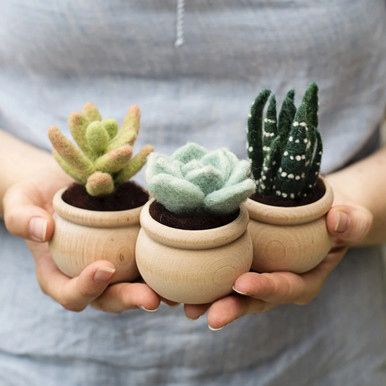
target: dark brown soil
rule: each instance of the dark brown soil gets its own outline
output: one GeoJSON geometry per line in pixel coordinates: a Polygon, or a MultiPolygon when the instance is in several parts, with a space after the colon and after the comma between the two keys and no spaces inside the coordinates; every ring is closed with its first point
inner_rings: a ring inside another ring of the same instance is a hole
{"type": "Polygon", "coordinates": [[[316,201],[320,199],[325,193],[325,188],[324,184],[321,179],[318,179],[316,185],[311,193],[306,197],[301,198],[297,200],[293,200],[287,199],[281,197],[273,196],[263,196],[257,191],[250,197],[252,200],[268,205],[283,207],[293,207],[306,205],[316,201]]]}
{"type": "Polygon", "coordinates": [[[174,228],[182,229],[187,230],[199,230],[210,229],[220,227],[229,223],[236,219],[239,214],[239,211],[233,214],[225,216],[215,216],[211,215],[195,216],[177,216],[169,211],[161,204],[155,201],[150,205],[150,215],[157,221],[164,225],[174,228]]]}
{"type": "Polygon", "coordinates": [[[115,192],[107,196],[99,197],[94,197],[89,195],[84,186],[76,183],[73,184],[63,193],[62,198],[66,203],[79,208],[97,211],[116,211],[132,209],[144,205],[148,200],[148,193],[139,185],[132,181],[128,181],[118,186],[115,192]]]}

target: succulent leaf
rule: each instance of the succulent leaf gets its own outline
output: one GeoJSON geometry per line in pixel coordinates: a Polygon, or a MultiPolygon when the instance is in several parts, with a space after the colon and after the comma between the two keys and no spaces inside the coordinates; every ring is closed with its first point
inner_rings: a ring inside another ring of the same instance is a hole
{"type": "Polygon", "coordinates": [[[153,176],[148,183],[148,189],[155,198],[171,212],[180,214],[193,213],[200,209],[205,196],[201,189],[192,183],[183,179],[178,178],[168,174],[160,174],[153,176]]]}
{"type": "Polygon", "coordinates": [[[123,132],[127,131],[129,132],[133,132],[138,135],[140,124],[140,110],[138,106],[136,105],[131,105],[128,109],[123,121],[120,131],[123,132]]]}
{"type": "Polygon", "coordinates": [[[145,164],[150,153],[154,151],[153,146],[149,145],[145,145],[133,158],[128,161],[127,165],[120,170],[115,177],[115,182],[119,184],[131,178],[140,171],[145,164]]]}
{"type": "Polygon", "coordinates": [[[273,95],[270,100],[266,116],[264,119],[263,142],[263,153],[264,157],[267,155],[271,148],[271,144],[275,139],[278,135],[277,123],[276,118],[276,99],[274,95],[273,95]]]}
{"type": "Polygon", "coordinates": [[[82,185],[85,185],[87,182],[88,174],[83,172],[82,170],[77,169],[73,166],[71,166],[60,156],[58,152],[54,149],[53,152],[53,156],[54,158],[65,172],[77,182],[82,185]]]}
{"type": "Polygon", "coordinates": [[[68,167],[72,167],[83,175],[89,175],[93,173],[95,169],[91,161],[70,141],[64,136],[56,126],[51,126],[48,131],[48,135],[51,142],[56,151],[68,166],[68,167]]]}
{"type": "Polygon", "coordinates": [[[224,186],[225,187],[231,186],[239,183],[248,178],[248,177],[250,173],[250,167],[249,162],[245,160],[242,160],[235,163],[230,173],[229,177],[225,183],[224,186]]]}
{"type": "Polygon", "coordinates": [[[114,183],[111,175],[107,173],[98,172],[93,173],[87,180],[86,188],[87,192],[92,196],[103,196],[111,194],[114,190],[114,183]]]}
{"type": "Polygon", "coordinates": [[[258,189],[261,194],[266,195],[271,195],[275,189],[275,178],[277,171],[279,168],[282,157],[281,150],[281,139],[279,135],[271,144],[270,150],[264,159],[263,164],[261,175],[258,181],[258,189]]]}
{"type": "Polygon", "coordinates": [[[94,121],[87,126],[86,133],[87,144],[91,151],[94,156],[97,156],[103,154],[107,147],[110,139],[108,132],[105,129],[100,121],[94,121]]]}
{"type": "Polygon", "coordinates": [[[75,142],[86,156],[90,156],[92,153],[88,145],[86,137],[86,131],[88,126],[90,122],[83,114],[78,112],[74,112],[69,115],[68,120],[68,125],[72,136],[75,142]]]}
{"type": "Polygon", "coordinates": [[[179,167],[183,175],[185,175],[189,173],[191,171],[200,168],[201,164],[199,160],[195,159],[192,159],[192,160],[185,164],[178,160],[170,161],[173,163],[177,163],[180,165],[179,167]]]}
{"type": "Polygon", "coordinates": [[[236,163],[232,160],[230,156],[228,158],[227,154],[230,152],[224,148],[216,151],[212,151],[207,153],[206,155],[201,158],[200,162],[205,165],[212,165],[217,169],[222,171],[223,181],[227,181],[233,169],[237,165],[238,159],[236,163]]]}
{"type": "Polygon", "coordinates": [[[222,214],[235,212],[239,207],[241,202],[247,199],[255,190],[255,184],[251,179],[247,179],[235,185],[231,185],[219,190],[214,191],[206,196],[204,200],[204,207],[212,213],[220,215],[222,214]]]}
{"type": "Polygon", "coordinates": [[[134,105],[129,107],[122,124],[116,136],[110,143],[108,147],[108,152],[116,148],[127,144],[132,145],[134,144],[138,135],[140,124],[140,110],[138,106],[134,105]]]}
{"type": "Polygon", "coordinates": [[[224,175],[221,170],[211,165],[205,165],[197,169],[191,170],[185,175],[185,179],[190,182],[199,187],[204,194],[206,195],[220,188],[224,183],[224,175]]]}
{"type": "Polygon", "coordinates": [[[175,151],[172,155],[172,159],[178,160],[184,164],[186,164],[193,160],[200,160],[203,156],[207,154],[207,150],[203,147],[195,143],[187,143],[175,151]]]}
{"type": "Polygon", "coordinates": [[[118,123],[115,119],[111,118],[108,118],[101,121],[101,122],[104,128],[108,134],[110,140],[114,138],[117,135],[118,131],[118,123]]]}
{"type": "Polygon", "coordinates": [[[121,147],[113,150],[107,153],[96,159],[94,165],[97,170],[111,174],[117,173],[126,166],[129,162],[132,155],[132,149],[130,145],[125,145],[121,147]]]}
{"type": "Polygon", "coordinates": [[[240,205],[255,189],[255,183],[247,177],[250,172],[249,162],[245,161],[239,161],[235,155],[225,148],[210,152],[201,146],[193,143],[189,143],[176,150],[170,157],[154,152],[150,157],[145,174],[148,189],[155,199],[176,215],[197,215],[207,212],[217,215],[234,213],[240,205]],[[170,166],[164,166],[168,162],[170,166]]]}
{"type": "Polygon", "coordinates": [[[280,110],[278,121],[278,130],[281,137],[286,139],[288,136],[290,128],[296,112],[296,107],[294,103],[295,91],[293,90],[289,90],[283,102],[282,106],[280,110]]]}
{"type": "Polygon", "coordinates": [[[303,98],[303,102],[305,103],[307,110],[306,112],[307,116],[307,125],[308,127],[312,126],[315,128],[319,127],[318,126],[318,87],[316,83],[312,82],[308,87],[303,98]]]}
{"type": "Polygon", "coordinates": [[[90,123],[94,121],[99,121],[102,119],[100,114],[99,111],[95,105],[90,102],[86,102],[82,109],[82,116],[90,123]]]}
{"type": "Polygon", "coordinates": [[[248,155],[251,161],[251,167],[254,178],[257,179],[259,178],[261,172],[261,168],[263,161],[262,143],[263,121],[263,114],[265,105],[271,93],[271,91],[267,89],[263,89],[257,97],[251,107],[251,112],[248,118],[248,128],[247,137],[248,145],[247,149],[248,151],[248,155]]]}
{"type": "Polygon", "coordinates": [[[323,147],[321,135],[319,131],[315,130],[315,138],[316,136],[315,145],[313,151],[313,156],[311,166],[310,164],[308,175],[306,176],[305,187],[306,191],[309,192],[315,187],[318,176],[319,178],[321,162],[323,151],[323,147]]]}
{"type": "Polygon", "coordinates": [[[104,195],[112,193],[116,186],[126,181],[137,173],[144,165],[148,156],[154,149],[149,145],[144,146],[137,155],[132,158],[132,146],[138,134],[140,114],[138,106],[131,106],[128,110],[123,124],[118,134],[118,124],[115,120],[110,118],[102,120],[98,110],[92,103],[86,103],[81,112],[74,112],[70,114],[68,121],[71,133],[78,147],[65,137],[56,126],[50,126],[48,135],[53,147],[53,155],[63,170],[79,183],[85,185],[87,192],[91,195],[104,195]]]}
{"type": "Polygon", "coordinates": [[[146,178],[150,178],[152,175],[161,174],[161,173],[173,175],[182,178],[182,173],[181,169],[182,163],[176,160],[170,162],[167,157],[160,154],[155,155],[155,153],[153,153],[148,156],[147,163],[148,167],[147,167],[145,172],[146,178]]]}

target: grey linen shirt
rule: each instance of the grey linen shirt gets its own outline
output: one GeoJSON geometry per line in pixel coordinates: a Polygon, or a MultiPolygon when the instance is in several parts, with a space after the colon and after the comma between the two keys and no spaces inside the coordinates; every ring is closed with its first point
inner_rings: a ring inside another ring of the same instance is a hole
{"type": "MultiPolygon", "coordinates": [[[[176,1],[70,0],[55,2],[40,0],[25,2],[12,0],[0,2],[0,127],[41,148],[50,149],[46,134],[49,125],[55,124],[68,134],[66,120],[70,111],[79,111],[85,102],[90,101],[97,105],[104,117],[122,118],[128,106],[135,103],[142,108],[142,123],[137,148],[151,142],[159,152],[169,153],[187,141],[194,141],[210,148],[227,147],[245,159],[245,125],[251,102],[264,86],[274,90],[279,104],[290,87],[297,89],[297,104],[309,82],[316,81],[320,88],[320,128],[324,142],[323,172],[329,172],[346,164],[373,138],[384,112],[386,88],[386,14],[384,0],[301,1],[297,0],[208,0],[176,1]]],[[[204,316],[196,322],[187,321],[181,307],[171,308],[164,305],[155,313],[133,310],[117,315],[103,313],[90,308],[80,313],[70,313],[41,292],[35,277],[33,260],[23,241],[8,234],[0,223],[0,386],[81,385],[292,385],[297,386],[324,385],[377,386],[386,384],[386,329],[385,284],[379,247],[352,250],[329,277],[318,297],[307,306],[283,305],[263,314],[246,316],[217,332],[208,330],[204,316]]]]}

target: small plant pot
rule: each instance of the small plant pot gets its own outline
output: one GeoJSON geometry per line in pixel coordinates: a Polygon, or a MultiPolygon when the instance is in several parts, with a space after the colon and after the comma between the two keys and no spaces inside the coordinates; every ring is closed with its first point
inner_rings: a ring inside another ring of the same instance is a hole
{"type": "Polygon", "coordinates": [[[141,228],[137,241],[136,252],[137,264],[141,275],[147,284],[162,297],[175,302],[190,304],[203,304],[212,302],[232,292],[232,287],[236,279],[242,274],[249,271],[252,263],[252,244],[248,229],[248,214],[246,208],[242,204],[238,217],[230,223],[220,227],[204,230],[184,230],[165,226],[154,219],[149,212],[151,200],[143,208],[140,218],[141,228]]]}
{"type": "Polygon", "coordinates": [[[142,206],[128,210],[102,212],[77,208],[63,201],[62,195],[66,189],[64,188],[56,193],[53,200],[55,228],[53,237],[49,243],[49,249],[55,263],[62,272],[70,277],[77,276],[89,264],[98,260],[108,260],[116,266],[116,272],[112,282],[130,281],[136,279],[139,275],[135,260],[135,246],[140,227],[139,222],[139,217],[142,206]]]}
{"type": "Polygon", "coordinates": [[[263,204],[250,199],[245,202],[248,210],[250,219],[248,228],[250,232],[253,244],[253,256],[252,270],[258,272],[288,271],[296,273],[304,273],[315,267],[325,258],[333,243],[333,238],[327,230],[325,216],[331,207],[333,200],[333,192],[326,180],[322,179],[325,186],[325,193],[319,200],[306,205],[294,207],[282,207],[263,204]]]}

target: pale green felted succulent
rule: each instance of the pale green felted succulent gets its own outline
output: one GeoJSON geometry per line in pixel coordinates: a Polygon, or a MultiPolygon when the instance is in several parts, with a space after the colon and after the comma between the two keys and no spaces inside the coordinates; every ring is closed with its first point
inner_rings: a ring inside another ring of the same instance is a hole
{"type": "Polygon", "coordinates": [[[248,161],[240,160],[230,151],[224,148],[213,151],[209,151],[196,143],[188,143],[178,149],[170,156],[157,153],[153,153],[149,157],[145,175],[148,190],[154,198],[171,212],[177,215],[199,215],[205,213],[217,215],[225,215],[235,213],[242,202],[250,196],[255,190],[255,183],[249,178],[250,168],[248,161]]]}
{"type": "Polygon", "coordinates": [[[48,131],[48,135],[53,147],[53,154],[56,160],[66,173],[70,175],[75,181],[85,186],[88,193],[92,196],[103,196],[113,193],[118,185],[128,180],[138,172],[144,165],[149,154],[153,151],[153,147],[149,145],[144,146],[136,156],[132,157],[132,147],[138,134],[140,119],[140,111],[137,105],[130,106],[119,131],[117,121],[113,119],[102,119],[98,110],[92,103],[85,103],[82,112],[74,112],[69,115],[68,122],[71,134],[78,147],[65,137],[56,126],[51,126],[48,131]]]}
{"type": "Polygon", "coordinates": [[[297,200],[308,195],[313,190],[319,175],[322,153],[322,140],[318,128],[318,88],[316,83],[311,83],[308,87],[301,103],[297,109],[294,103],[295,90],[288,91],[277,119],[276,112],[276,100],[273,94],[270,101],[264,118],[264,108],[271,94],[270,90],[266,89],[261,92],[253,103],[248,121],[248,130],[247,139],[248,157],[250,158],[252,175],[256,182],[259,193],[265,196],[273,195],[293,200],[297,200]]]}

